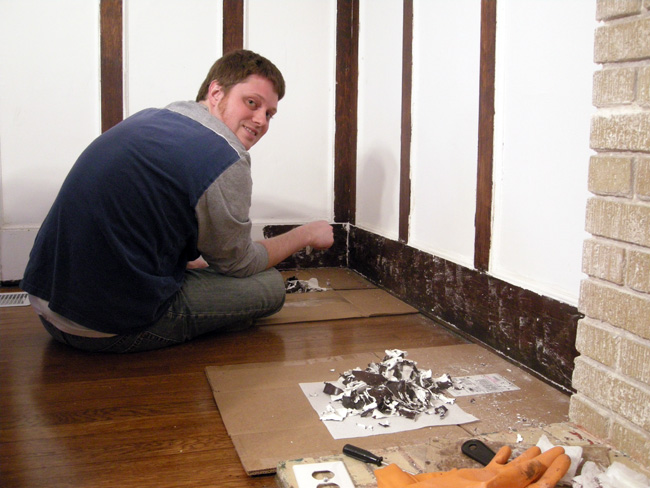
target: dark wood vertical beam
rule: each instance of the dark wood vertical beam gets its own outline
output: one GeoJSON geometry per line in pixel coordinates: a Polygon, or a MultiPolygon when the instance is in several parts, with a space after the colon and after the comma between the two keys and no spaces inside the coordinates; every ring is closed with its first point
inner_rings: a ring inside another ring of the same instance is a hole
{"type": "Polygon", "coordinates": [[[477,270],[484,271],[489,270],[489,261],[491,242],[492,205],[493,183],[493,154],[495,75],[496,29],[496,20],[497,0],[481,0],[481,31],[480,74],[478,146],[477,191],[477,196],[475,222],[475,246],[474,265],[477,270]]]}
{"type": "Polygon", "coordinates": [[[223,0],[223,54],[231,51],[243,48],[244,36],[244,0],[223,0]]]}
{"type": "Polygon", "coordinates": [[[334,218],[336,222],[354,224],[356,211],[356,185],[357,117],[358,63],[359,11],[359,0],[337,0],[336,64],[335,143],[334,207],[334,218]]]}
{"type": "Polygon", "coordinates": [[[102,132],[106,131],[123,119],[123,4],[122,0],[100,0],[100,38],[101,60],[101,116],[102,132]]]}
{"type": "Polygon", "coordinates": [[[411,194],[410,167],[411,149],[411,110],[412,76],[413,20],[413,0],[404,0],[403,9],[402,81],[401,133],[400,170],[399,220],[399,242],[408,243],[409,233],[409,225],[411,194]]]}

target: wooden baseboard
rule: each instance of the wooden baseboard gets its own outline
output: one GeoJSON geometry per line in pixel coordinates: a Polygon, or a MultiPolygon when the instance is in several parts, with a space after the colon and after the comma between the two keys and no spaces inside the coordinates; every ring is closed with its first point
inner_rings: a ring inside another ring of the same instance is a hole
{"type": "Polygon", "coordinates": [[[577,353],[575,347],[577,324],[582,315],[576,307],[513,285],[473,269],[467,268],[400,243],[352,226],[350,230],[348,252],[348,266],[425,314],[457,329],[462,333],[486,345],[559,387],[571,391],[571,378],[577,353]]]}
{"type": "MultiPolygon", "coordinates": [[[[303,250],[291,256],[277,266],[279,270],[290,269],[310,268],[321,267],[347,267],[348,228],[348,224],[334,224],[334,245],[326,251],[308,250],[303,250]]],[[[297,226],[295,225],[268,225],[263,228],[263,234],[264,238],[270,238],[284,233],[297,226]]]]}

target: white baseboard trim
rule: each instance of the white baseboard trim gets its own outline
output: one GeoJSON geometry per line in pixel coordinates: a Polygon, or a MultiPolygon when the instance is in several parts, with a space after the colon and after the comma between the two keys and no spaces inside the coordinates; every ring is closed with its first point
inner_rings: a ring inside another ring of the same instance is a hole
{"type": "Polygon", "coordinates": [[[0,281],[4,282],[17,281],[22,279],[35,238],[40,227],[13,227],[7,226],[0,229],[0,281]]]}

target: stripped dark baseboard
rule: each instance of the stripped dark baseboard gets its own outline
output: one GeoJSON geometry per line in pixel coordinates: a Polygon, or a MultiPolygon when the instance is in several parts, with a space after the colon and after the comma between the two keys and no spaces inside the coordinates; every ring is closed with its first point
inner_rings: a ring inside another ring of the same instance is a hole
{"type": "MultiPolygon", "coordinates": [[[[327,252],[312,251],[308,256],[304,251],[283,262],[279,269],[319,267],[348,267],[437,321],[495,350],[549,382],[567,391],[572,391],[571,378],[577,353],[575,347],[577,324],[582,315],[576,307],[513,285],[476,270],[470,269],[373,233],[349,225],[335,225],[335,245],[327,252]]],[[[269,237],[289,230],[292,226],[265,227],[265,236],[269,237]]]]}
{"type": "MultiPolygon", "coordinates": [[[[303,250],[291,256],[277,266],[278,269],[293,269],[323,267],[347,267],[348,228],[347,224],[334,224],[334,245],[329,249],[325,251],[309,250],[303,250]]],[[[264,227],[263,234],[265,238],[273,237],[287,232],[297,225],[270,225],[264,227]]]]}
{"type": "Polygon", "coordinates": [[[452,326],[466,335],[483,343],[529,369],[550,382],[570,391],[574,360],[578,353],[575,347],[577,324],[582,315],[576,307],[513,285],[493,277],[355,227],[351,227],[349,239],[349,268],[358,272],[429,316],[452,326]]]}

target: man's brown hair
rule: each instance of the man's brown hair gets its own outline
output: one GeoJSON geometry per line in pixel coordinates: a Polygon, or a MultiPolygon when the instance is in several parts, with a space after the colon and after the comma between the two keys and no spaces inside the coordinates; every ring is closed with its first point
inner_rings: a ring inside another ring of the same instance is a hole
{"type": "Polygon", "coordinates": [[[206,99],[211,82],[216,80],[223,90],[225,95],[235,85],[243,81],[251,75],[258,75],[269,80],[273,85],[278,96],[278,100],[282,99],[285,93],[285,83],[282,75],[278,68],[270,61],[262,56],[251,51],[242,49],[230,52],[224,55],[214,63],[200,88],[196,98],[197,103],[198,102],[206,99]]]}

